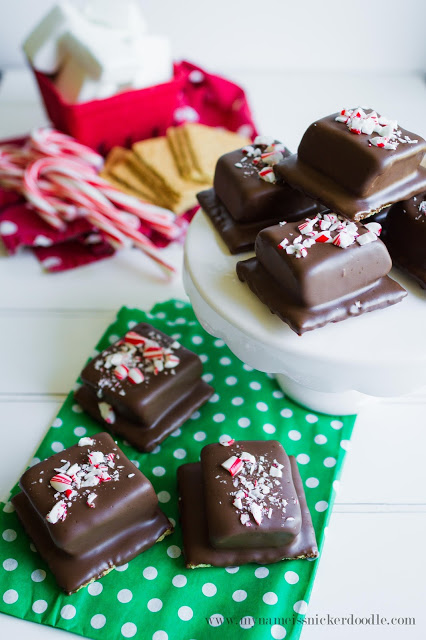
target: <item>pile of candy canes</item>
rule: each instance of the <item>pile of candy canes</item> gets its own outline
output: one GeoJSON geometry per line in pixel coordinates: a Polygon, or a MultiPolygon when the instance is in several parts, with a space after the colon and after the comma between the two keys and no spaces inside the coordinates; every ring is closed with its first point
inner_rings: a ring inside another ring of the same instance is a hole
{"type": "Polygon", "coordinates": [[[379,136],[368,139],[370,144],[380,148],[391,150],[395,150],[400,143],[405,144],[415,144],[419,140],[413,140],[406,136],[402,136],[402,132],[398,127],[397,120],[391,120],[383,116],[379,116],[373,109],[370,113],[367,113],[360,107],[356,109],[343,109],[335,120],[346,124],[351,133],[372,135],[370,134],[378,132],[379,136]]]}
{"type": "MultiPolygon", "coordinates": [[[[382,228],[380,224],[376,222],[367,223],[362,225],[368,229],[367,233],[359,234],[357,224],[349,221],[339,215],[332,213],[326,213],[322,214],[318,213],[316,217],[312,218],[306,218],[304,222],[297,226],[301,235],[297,236],[291,244],[288,238],[284,238],[278,245],[279,250],[284,248],[287,254],[293,255],[297,258],[307,257],[308,249],[318,243],[327,244],[331,244],[344,249],[351,245],[356,241],[361,245],[376,241],[381,232],[382,228]],[[306,236],[305,240],[302,236],[306,236]]],[[[282,221],[279,226],[285,226],[286,222],[282,221]]]]}
{"type": "Polygon", "coordinates": [[[249,164],[257,169],[258,176],[263,180],[270,183],[276,183],[276,177],[274,173],[273,166],[282,160],[284,156],[285,146],[281,143],[275,141],[272,137],[259,135],[255,139],[253,145],[249,145],[241,149],[244,155],[239,162],[235,163],[236,168],[247,168],[249,164]],[[247,160],[251,160],[250,164],[247,160]]]}
{"type": "MultiPolygon", "coordinates": [[[[57,501],[46,516],[46,520],[52,524],[66,520],[68,509],[76,499],[85,498],[88,507],[94,508],[97,494],[90,489],[104,482],[119,481],[121,466],[116,466],[116,461],[120,457],[113,453],[105,454],[99,451],[89,451],[88,456],[88,462],[81,465],[76,463],[71,465],[70,461],[64,461],[63,467],[55,468],[56,474],[50,480],[50,485],[55,491],[54,497],[57,499],[62,496],[61,500],[57,501]]],[[[78,446],[92,446],[96,443],[92,438],[84,437],[78,441],[78,446]]],[[[131,474],[127,477],[131,477],[136,474],[131,474]]]]}
{"type": "Polygon", "coordinates": [[[141,221],[170,240],[176,239],[182,231],[176,224],[174,214],[168,210],[142,201],[121,191],[97,175],[103,164],[103,158],[93,150],[79,143],[71,137],[50,128],[41,128],[34,131],[23,146],[12,143],[0,145],[0,186],[16,191],[23,195],[45,222],[56,229],[64,230],[67,223],[79,217],[85,217],[115,249],[131,245],[140,249],[167,271],[175,271],[174,267],[161,258],[155,246],[139,229],[141,221]]]}

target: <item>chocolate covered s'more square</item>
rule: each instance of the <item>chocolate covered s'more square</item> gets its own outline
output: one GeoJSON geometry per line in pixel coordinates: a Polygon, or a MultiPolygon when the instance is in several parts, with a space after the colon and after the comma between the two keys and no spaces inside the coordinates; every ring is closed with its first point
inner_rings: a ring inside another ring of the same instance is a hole
{"type": "Polygon", "coordinates": [[[152,450],[173,431],[184,423],[213,394],[213,388],[202,380],[202,364],[200,358],[169,336],[146,323],[139,323],[123,337],[88,363],[81,373],[82,385],[75,393],[76,400],[83,409],[110,431],[124,438],[138,450],[148,452],[152,450]]]}
{"type": "Polygon", "coordinates": [[[313,558],[319,555],[313,527],[295,457],[288,456],[278,441],[235,441],[222,439],[220,443],[207,445],[201,452],[201,462],[182,465],[178,470],[181,521],[186,564],[190,569],[205,566],[227,566],[251,563],[267,564],[289,558],[313,558]]]}
{"type": "Polygon", "coordinates": [[[416,280],[422,288],[426,290],[426,191],[410,199],[397,203],[391,207],[384,223],[384,241],[396,266],[416,280]]]}
{"type": "Polygon", "coordinates": [[[331,322],[337,322],[397,303],[406,295],[406,291],[397,283],[387,276],[392,264],[388,251],[378,237],[381,228],[378,223],[359,224],[332,213],[320,213],[303,221],[277,225],[261,231],[256,240],[256,257],[237,263],[237,275],[242,282],[246,282],[255,295],[274,313],[298,334],[321,327],[331,322]]]}
{"type": "Polygon", "coordinates": [[[335,212],[355,220],[360,220],[377,212],[394,203],[411,197],[426,188],[426,168],[419,166],[426,152],[426,140],[399,126],[397,122],[384,117],[371,110],[358,109],[344,109],[317,121],[308,127],[300,143],[297,154],[280,162],[274,169],[278,177],[335,212]]]}
{"type": "Polygon", "coordinates": [[[256,236],[260,230],[282,221],[298,220],[318,210],[318,205],[309,198],[276,178],[272,166],[291,155],[288,149],[280,142],[267,136],[257,136],[254,143],[221,156],[216,165],[213,188],[197,194],[198,201],[232,254],[236,254],[253,249],[256,236]]]}
{"type": "Polygon", "coordinates": [[[96,579],[101,577],[115,567],[124,564],[162,539],[173,531],[173,526],[158,506],[158,500],[153,487],[149,481],[122,452],[108,433],[100,433],[92,438],[88,437],[81,438],[78,444],[50,457],[27,470],[20,480],[21,491],[11,499],[18,516],[38,551],[48,565],[60,587],[67,593],[72,593],[96,579]]]}

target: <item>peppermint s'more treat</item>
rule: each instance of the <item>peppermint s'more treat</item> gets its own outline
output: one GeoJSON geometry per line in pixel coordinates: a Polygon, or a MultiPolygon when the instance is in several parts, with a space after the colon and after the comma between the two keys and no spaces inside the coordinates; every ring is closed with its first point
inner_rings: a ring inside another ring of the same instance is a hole
{"type": "Polygon", "coordinates": [[[283,220],[298,220],[316,211],[318,207],[314,202],[289,186],[277,180],[273,170],[274,165],[291,154],[282,143],[266,136],[258,136],[252,144],[221,156],[217,162],[214,179],[214,188],[201,192],[197,196],[199,202],[221,236],[232,254],[253,249],[256,236],[261,229],[283,220]]]}
{"type": "Polygon", "coordinates": [[[359,109],[346,109],[316,121],[308,127],[300,143],[297,155],[286,158],[273,168],[278,177],[335,212],[355,220],[360,220],[377,212],[393,203],[409,198],[426,188],[426,168],[419,166],[426,152],[426,142],[419,136],[404,129],[395,121],[381,116],[374,111],[359,109]]]}
{"type": "Polygon", "coordinates": [[[68,593],[73,593],[83,586],[107,573],[116,566],[120,566],[147,549],[173,531],[173,526],[158,507],[158,500],[153,487],[149,481],[122,452],[108,433],[100,433],[95,436],[81,438],[78,444],[50,457],[27,470],[20,480],[21,491],[11,499],[18,516],[38,551],[47,563],[61,588],[68,593]]]}
{"type": "Polygon", "coordinates": [[[201,462],[182,465],[178,470],[178,481],[180,497],[180,507],[186,565],[190,568],[205,566],[225,566],[246,564],[252,562],[264,564],[288,558],[312,558],[318,555],[315,535],[295,457],[288,457],[279,441],[240,441],[222,439],[219,443],[207,445],[201,452],[201,462]]]}
{"type": "Polygon", "coordinates": [[[423,289],[426,289],[426,191],[412,198],[395,204],[390,209],[384,223],[384,241],[396,266],[415,279],[423,289]]]}
{"type": "Polygon", "coordinates": [[[146,323],[139,323],[123,337],[88,363],[81,373],[83,385],[75,393],[76,400],[89,414],[106,428],[124,438],[138,450],[150,452],[173,431],[184,423],[213,394],[213,388],[202,380],[202,364],[197,355],[185,348],[172,338],[146,323]]]}
{"type": "Polygon", "coordinates": [[[357,224],[332,213],[320,213],[302,222],[284,223],[267,228],[260,232],[256,240],[256,257],[237,263],[237,273],[240,280],[247,283],[255,295],[274,313],[300,335],[307,331],[397,303],[406,295],[406,291],[397,283],[387,276],[392,264],[389,254],[384,244],[378,238],[381,228],[378,223],[357,224]]]}

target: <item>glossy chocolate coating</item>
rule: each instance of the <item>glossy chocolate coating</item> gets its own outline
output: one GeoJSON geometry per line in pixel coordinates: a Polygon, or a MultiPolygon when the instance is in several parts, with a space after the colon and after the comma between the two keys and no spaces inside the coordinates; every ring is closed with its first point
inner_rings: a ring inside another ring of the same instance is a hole
{"type": "MultiPolygon", "coordinates": [[[[304,215],[303,211],[314,211],[316,207],[314,202],[289,186],[278,182],[274,184],[265,181],[259,177],[257,169],[250,158],[244,155],[241,148],[220,157],[217,163],[214,178],[214,189],[217,196],[222,203],[233,220],[242,223],[265,220],[290,220],[299,219],[304,215]],[[241,164],[242,158],[246,158],[242,168],[234,165],[241,164]]],[[[283,153],[283,157],[288,157],[292,154],[286,149],[283,153]]],[[[253,145],[254,148],[265,148],[253,145]]]]}
{"type": "Polygon", "coordinates": [[[326,325],[331,322],[337,322],[398,303],[408,294],[397,282],[386,276],[381,278],[371,287],[360,293],[313,308],[301,305],[279,284],[272,278],[256,257],[237,263],[237,275],[242,282],[246,282],[252,291],[259,299],[265,305],[294,331],[300,335],[307,331],[316,329],[326,325]]]}
{"type": "Polygon", "coordinates": [[[210,544],[217,549],[237,549],[281,547],[291,543],[300,532],[302,522],[301,511],[293,481],[291,468],[288,456],[279,441],[239,441],[226,448],[217,442],[206,446],[201,451],[201,461],[205,506],[210,544]],[[271,517],[264,516],[259,526],[251,517],[250,526],[242,525],[240,518],[242,512],[233,505],[234,496],[238,489],[244,489],[246,485],[241,483],[241,479],[245,482],[255,482],[260,486],[259,479],[265,481],[266,477],[268,481],[268,495],[262,498],[267,506],[271,508],[271,517]],[[234,477],[220,465],[232,456],[238,456],[244,451],[256,456],[256,468],[250,472],[250,465],[244,465],[242,471],[234,477]],[[273,478],[268,474],[275,461],[283,465],[281,478],[273,478]],[[262,465],[259,473],[259,464],[262,465]]]}
{"type": "Polygon", "coordinates": [[[414,278],[426,290],[426,191],[408,200],[400,202],[392,206],[384,223],[384,230],[383,237],[395,264],[414,278]]]}
{"type": "Polygon", "coordinates": [[[284,559],[297,558],[314,558],[318,556],[318,551],[315,534],[302,483],[295,458],[290,456],[290,461],[293,481],[300,506],[302,521],[300,533],[288,544],[281,547],[232,549],[216,549],[210,544],[208,531],[202,480],[201,463],[191,463],[182,465],[178,469],[178,484],[180,497],[179,501],[185,560],[187,568],[194,568],[206,566],[215,566],[219,567],[236,566],[251,563],[265,564],[277,562],[284,559]]]}
{"type": "MultiPolygon", "coordinates": [[[[197,194],[197,198],[203,210],[211,221],[232,255],[253,250],[257,234],[266,227],[276,224],[282,220],[300,220],[316,211],[318,207],[312,200],[305,198],[301,198],[301,207],[290,212],[281,211],[277,217],[269,219],[263,217],[259,220],[255,220],[250,222],[238,222],[234,220],[224,205],[217,196],[214,189],[209,189],[197,194]]],[[[264,215],[268,215],[266,211],[264,215]]]]}
{"type": "MultiPolygon", "coordinates": [[[[187,394],[189,388],[199,381],[202,374],[202,363],[196,354],[181,346],[174,349],[174,353],[180,360],[179,365],[172,369],[165,369],[157,374],[144,372],[145,378],[141,384],[133,384],[128,377],[120,383],[114,376],[112,369],[107,371],[99,365],[106,356],[119,350],[121,344],[121,339],[88,363],[81,373],[82,382],[95,390],[99,399],[108,403],[124,418],[131,421],[137,422],[144,427],[153,427],[168,413],[176,406],[180,404],[183,396],[187,394]],[[109,380],[113,381],[110,386],[104,383],[109,380]]],[[[131,330],[143,336],[156,341],[161,347],[167,348],[174,343],[173,339],[150,325],[146,323],[140,323],[131,330]]]]}
{"type": "Polygon", "coordinates": [[[114,424],[106,424],[101,415],[99,409],[98,399],[94,390],[84,384],[75,394],[75,399],[88,414],[113,433],[125,439],[138,450],[144,452],[150,452],[172,432],[186,422],[195,411],[205,404],[214,392],[213,388],[200,379],[187,387],[181,398],[179,403],[170,406],[167,411],[162,413],[161,418],[155,422],[154,426],[146,427],[137,422],[129,420],[117,414],[114,424]]]}
{"type": "Polygon", "coordinates": [[[382,191],[390,186],[415,174],[426,151],[426,142],[418,136],[400,127],[402,137],[407,136],[412,140],[418,140],[416,144],[401,143],[394,149],[384,149],[373,145],[368,141],[377,134],[353,134],[345,123],[336,121],[339,112],[321,119],[310,125],[303,136],[298,149],[299,160],[327,176],[359,198],[367,198],[373,194],[382,191]]]}
{"type": "Polygon", "coordinates": [[[395,150],[380,148],[369,144],[369,139],[377,134],[352,134],[344,123],[335,121],[336,113],[312,124],[305,133],[299,146],[298,154],[291,156],[274,166],[274,171],[277,177],[335,212],[357,221],[378,212],[394,203],[411,197],[426,188],[426,169],[419,166],[426,151],[426,142],[420,137],[401,128],[402,136],[408,135],[411,140],[417,140],[416,144],[399,143],[395,150]]]}
{"type": "MultiPolygon", "coordinates": [[[[379,240],[361,246],[356,242],[344,249],[333,244],[318,242],[308,249],[306,257],[300,258],[288,254],[279,245],[282,240],[287,239],[291,245],[294,239],[301,235],[296,221],[282,226],[278,225],[264,229],[258,235],[255,246],[256,256],[271,278],[275,280],[296,303],[311,308],[345,298],[372,286],[390,271],[392,264],[389,254],[384,244],[379,240]]],[[[362,235],[368,233],[368,229],[358,224],[358,233],[362,235]]]]}
{"type": "Polygon", "coordinates": [[[112,538],[126,528],[141,520],[151,518],[158,506],[158,499],[150,482],[120,450],[109,434],[101,433],[94,436],[95,444],[88,446],[74,446],[52,456],[28,469],[23,475],[20,481],[20,487],[36,513],[43,523],[55,546],[72,555],[88,552],[103,541],[112,538]],[[58,473],[55,469],[63,466],[65,461],[82,465],[86,463],[90,451],[100,451],[105,454],[115,453],[115,469],[120,465],[119,480],[103,482],[93,487],[80,489],[79,493],[94,491],[97,495],[94,508],[88,508],[84,494],[69,502],[67,518],[54,524],[46,521],[46,516],[58,500],[65,498],[62,492],[55,498],[56,491],[50,484],[50,479],[58,473]]]}
{"type": "Polygon", "coordinates": [[[23,492],[14,497],[12,501],[18,516],[37,550],[48,565],[58,584],[67,594],[71,594],[92,581],[100,578],[115,567],[121,566],[148,549],[165,536],[173,532],[173,528],[167,517],[157,508],[148,519],[138,520],[131,525],[124,527],[114,536],[107,539],[99,540],[99,544],[86,553],[79,555],[70,555],[54,545],[50,536],[43,522],[23,492]]]}

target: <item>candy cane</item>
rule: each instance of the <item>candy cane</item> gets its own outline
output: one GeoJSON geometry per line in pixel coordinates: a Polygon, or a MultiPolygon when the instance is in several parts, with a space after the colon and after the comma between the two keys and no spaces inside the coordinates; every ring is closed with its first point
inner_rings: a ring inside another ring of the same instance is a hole
{"type": "Polygon", "coordinates": [[[99,170],[102,168],[104,162],[101,156],[88,147],[78,142],[71,137],[50,128],[40,128],[33,131],[30,137],[30,145],[47,156],[72,156],[76,161],[86,163],[93,166],[99,170]]]}

